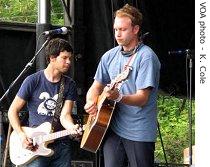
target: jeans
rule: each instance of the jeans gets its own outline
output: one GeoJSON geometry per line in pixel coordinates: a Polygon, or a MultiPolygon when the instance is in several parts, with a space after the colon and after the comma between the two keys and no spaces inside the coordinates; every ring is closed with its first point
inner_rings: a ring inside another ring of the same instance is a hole
{"type": "Polygon", "coordinates": [[[49,157],[45,157],[41,156],[38,157],[29,164],[25,166],[28,167],[71,167],[71,150],[70,139],[68,140],[60,140],[56,141],[53,143],[48,145],[47,147],[53,149],[54,153],[53,155],[49,157]]]}
{"type": "Polygon", "coordinates": [[[154,167],[154,157],[155,143],[153,142],[146,142],[132,141],[121,137],[117,135],[112,131],[109,129],[108,133],[106,134],[103,146],[103,150],[104,156],[105,167],[127,167],[125,166],[134,167],[154,167]]]}

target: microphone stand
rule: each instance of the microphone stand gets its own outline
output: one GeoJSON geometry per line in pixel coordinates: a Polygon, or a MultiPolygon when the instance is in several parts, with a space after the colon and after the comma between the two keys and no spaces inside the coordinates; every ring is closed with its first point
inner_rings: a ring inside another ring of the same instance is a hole
{"type": "Polygon", "coordinates": [[[1,104],[3,100],[8,94],[13,87],[19,80],[23,75],[23,74],[29,70],[32,66],[37,56],[46,45],[49,41],[50,40],[49,36],[46,41],[42,44],[41,48],[37,51],[38,52],[34,54],[36,55],[31,59],[29,63],[27,63],[25,67],[15,80],[13,81],[7,90],[3,95],[0,100],[0,104],[1,104]]]}
{"type": "Polygon", "coordinates": [[[188,49],[187,48],[185,52],[186,54],[186,59],[189,59],[189,96],[190,104],[188,112],[189,118],[189,165],[192,166],[192,66],[193,68],[192,56],[191,51],[188,49]]]}
{"type": "MultiPolygon", "coordinates": [[[[32,67],[35,60],[38,55],[47,44],[49,42],[50,38],[51,37],[47,37],[46,41],[45,41],[37,52],[36,52],[34,57],[27,63],[25,67],[15,80],[12,82],[7,90],[3,95],[0,100],[0,105],[1,105],[4,98],[8,95],[10,91],[14,86],[21,78],[23,75],[24,74],[32,67]]],[[[6,144],[4,152],[4,157],[2,167],[6,167],[6,162],[8,151],[9,141],[9,137],[11,133],[12,129],[11,124],[9,124],[7,138],[6,144]]]]}

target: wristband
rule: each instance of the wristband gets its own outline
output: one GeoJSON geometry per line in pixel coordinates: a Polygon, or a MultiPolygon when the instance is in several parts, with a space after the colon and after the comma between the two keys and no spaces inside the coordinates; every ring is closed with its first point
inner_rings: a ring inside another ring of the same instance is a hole
{"type": "Polygon", "coordinates": [[[120,102],[122,100],[123,96],[121,93],[120,93],[117,99],[113,100],[116,102],[120,102]]]}

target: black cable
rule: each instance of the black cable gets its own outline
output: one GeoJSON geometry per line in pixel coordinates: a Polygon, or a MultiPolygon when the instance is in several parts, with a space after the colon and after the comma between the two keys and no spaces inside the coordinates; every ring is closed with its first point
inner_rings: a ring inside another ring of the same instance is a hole
{"type": "Polygon", "coordinates": [[[139,9],[138,0],[136,0],[135,3],[137,9],[139,9]]]}
{"type": "Polygon", "coordinates": [[[61,2],[65,11],[67,15],[67,17],[69,21],[70,24],[72,21],[71,17],[69,13],[69,11],[65,2],[63,1],[65,0],[61,0],[61,2]]]}
{"type": "MultiPolygon", "coordinates": [[[[111,12],[112,18],[112,26],[114,23],[114,7],[113,0],[111,0],[111,10],[112,14],[111,12]]],[[[114,29],[112,29],[113,35],[113,40],[114,48],[116,46],[115,35],[114,29]]]]}

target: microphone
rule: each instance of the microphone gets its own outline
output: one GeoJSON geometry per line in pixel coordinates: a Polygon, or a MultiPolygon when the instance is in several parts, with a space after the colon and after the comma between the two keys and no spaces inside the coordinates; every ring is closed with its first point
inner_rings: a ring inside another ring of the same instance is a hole
{"type": "Polygon", "coordinates": [[[190,51],[189,49],[179,49],[181,50],[168,51],[168,54],[171,55],[179,55],[187,53],[191,52],[190,51]]]}
{"type": "Polygon", "coordinates": [[[146,37],[151,33],[149,32],[145,32],[147,33],[142,34],[140,38],[143,40],[146,38],[144,37],[146,37]]]}
{"type": "Polygon", "coordinates": [[[68,29],[65,27],[63,27],[58,29],[46,31],[45,31],[41,34],[45,35],[49,35],[60,34],[67,34],[68,33],[68,29]]]}

